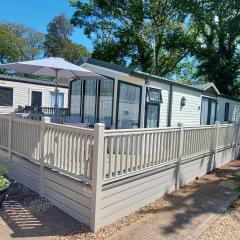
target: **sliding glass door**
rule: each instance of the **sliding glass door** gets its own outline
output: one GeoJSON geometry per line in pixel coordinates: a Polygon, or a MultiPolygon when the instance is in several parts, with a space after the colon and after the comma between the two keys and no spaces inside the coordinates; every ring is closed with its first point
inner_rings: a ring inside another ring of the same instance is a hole
{"type": "Polygon", "coordinates": [[[136,128],[140,127],[140,120],[141,98],[141,87],[137,85],[131,84],[125,82],[119,81],[118,92],[117,113],[116,129],[117,128],[123,129],[130,128],[136,128]]]}

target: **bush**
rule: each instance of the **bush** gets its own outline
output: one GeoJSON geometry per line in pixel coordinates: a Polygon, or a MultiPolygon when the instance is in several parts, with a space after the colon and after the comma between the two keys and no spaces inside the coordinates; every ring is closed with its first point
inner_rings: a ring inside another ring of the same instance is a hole
{"type": "Polygon", "coordinates": [[[4,189],[5,188],[9,185],[9,180],[5,177],[6,171],[7,173],[7,168],[5,166],[1,165],[0,166],[0,190],[4,189]]]}

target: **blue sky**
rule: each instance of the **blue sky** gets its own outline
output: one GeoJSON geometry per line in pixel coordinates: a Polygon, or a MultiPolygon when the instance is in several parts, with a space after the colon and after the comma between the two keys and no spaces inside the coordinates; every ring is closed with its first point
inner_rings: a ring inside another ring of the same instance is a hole
{"type": "MultiPolygon", "coordinates": [[[[70,18],[74,12],[74,8],[70,7],[68,0],[0,0],[1,4],[0,22],[12,22],[26,25],[37,30],[41,32],[46,33],[46,27],[48,22],[52,20],[54,16],[61,14],[59,13],[64,13],[70,18]]],[[[71,38],[74,42],[79,43],[87,47],[90,52],[92,49],[92,45],[91,41],[83,33],[83,29],[76,28],[71,38]]]]}

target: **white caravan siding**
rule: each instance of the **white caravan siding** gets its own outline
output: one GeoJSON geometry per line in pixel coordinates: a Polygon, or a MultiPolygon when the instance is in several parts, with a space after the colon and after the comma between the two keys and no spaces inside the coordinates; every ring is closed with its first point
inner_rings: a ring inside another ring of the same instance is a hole
{"type": "MultiPolygon", "coordinates": [[[[42,106],[45,107],[49,107],[51,106],[50,97],[50,93],[55,91],[55,90],[54,86],[50,86],[37,84],[27,83],[17,81],[13,81],[3,80],[0,79],[0,87],[6,87],[13,88],[13,106],[0,106],[0,114],[7,114],[14,111],[18,106],[22,106],[31,105],[31,92],[34,91],[38,91],[42,92],[42,106]]],[[[59,92],[64,93],[64,108],[68,108],[68,88],[66,88],[58,87],[59,92]]]]}
{"type": "Polygon", "coordinates": [[[231,122],[238,122],[240,118],[240,102],[238,101],[233,100],[228,98],[222,97],[218,97],[217,114],[217,120],[222,123],[224,122],[225,108],[225,104],[228,103],[229,103],[229,113],[228,120],[231,122]]]}
{"type": "Polygon", "coordinates": [[[200,124],[201,106],[201,92],[196,91],[185,88],[173,86],[172,108],[172,117],[171,126],[177,126],[178,123],[182,123],[186,126],[195,126],[200,124]],[[180,105],[182,97],[185,97],[186,101],[186,105],[182,107],[180,105]]]}

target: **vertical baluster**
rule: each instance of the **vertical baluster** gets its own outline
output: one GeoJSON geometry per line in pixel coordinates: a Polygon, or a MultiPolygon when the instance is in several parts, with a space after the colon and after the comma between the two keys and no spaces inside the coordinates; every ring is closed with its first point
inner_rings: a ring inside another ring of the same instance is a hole
{"type": "Polygon", "coordinates": [[[114,149],[115,151],[115,156],[114,171],[114,176],[116,177],[118,174],[118,168],[119,170],[118,164],[119,160],[118,162],[119,150],[119,137],[117,136],[116,135],[114,139],[115,139],[114,149]]]}
{"type": "Polygon", "coordinates": [[[110,150],[109,161],[109,178],[112,178],[112,168],[113,154],[113,137],[110,137],[109,140],[109,144],[110,142],[109,146],[110,150]]]}
{"type": "Polygon", "coordinates": [[[124,140],[124,136],[121,136],[121,149],[120,164],[120,175],[124,174],[123,173],[123,168],[124,154],[125,145],[124,140]]]}
{"type": "Polygon", "coordinates": [[[129,171],[129,153],[128,155],[129,151],[129,137],[130,136],[126,135],[126,147],[125,162],[125,173],[127,174],[129,171]]]}

